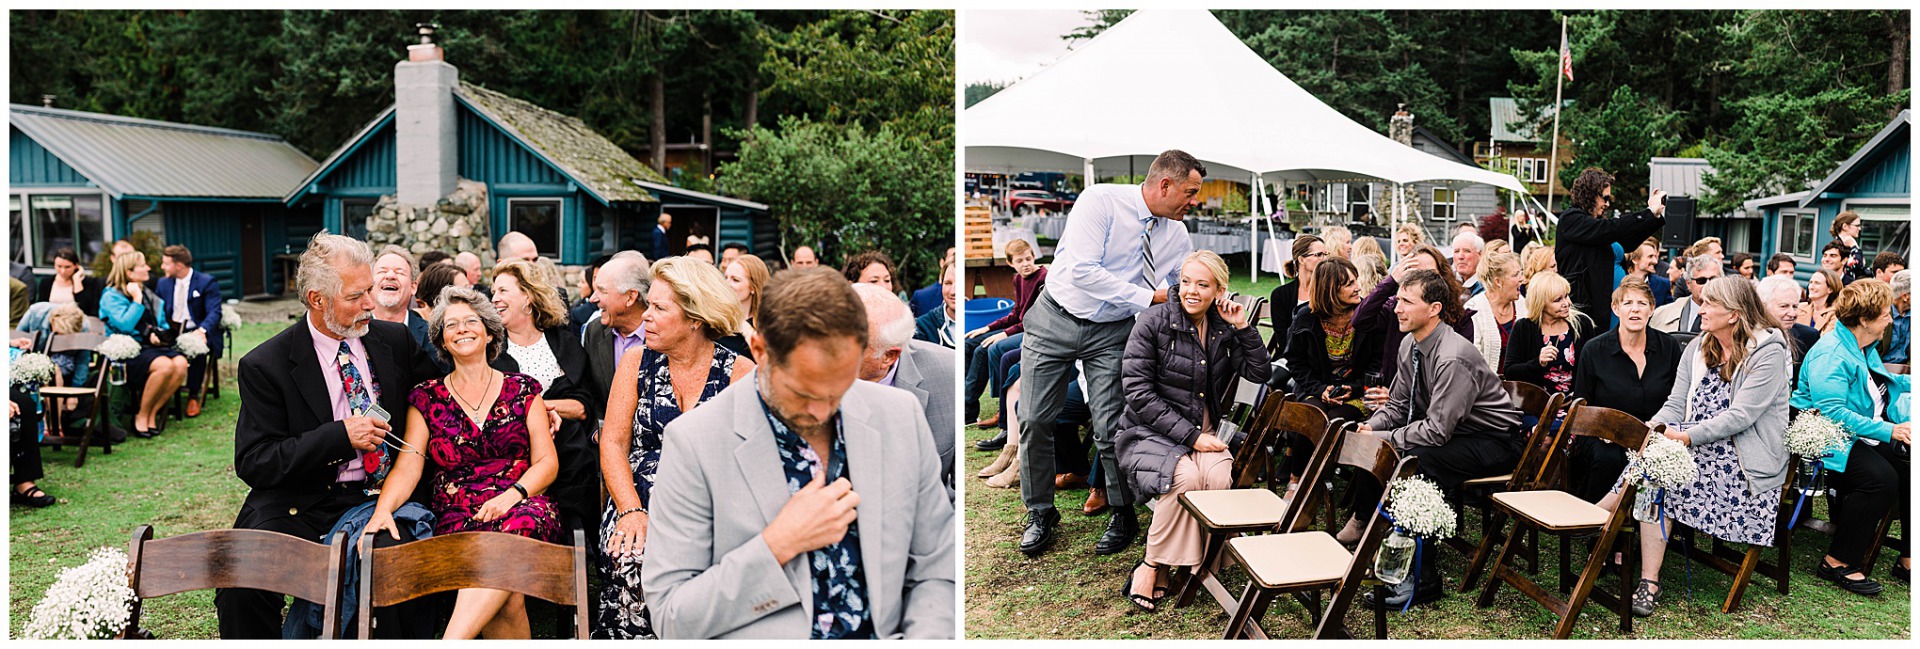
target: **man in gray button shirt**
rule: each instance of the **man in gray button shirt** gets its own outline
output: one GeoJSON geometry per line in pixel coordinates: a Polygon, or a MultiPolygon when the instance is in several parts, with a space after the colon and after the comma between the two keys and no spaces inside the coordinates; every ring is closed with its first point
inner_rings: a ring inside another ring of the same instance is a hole
{"type": "MultiPolygon", "coordinates": [[[[1447,290],[1446,282],[1433,270],[1410,271],[1401,279],[1395,313],[1401,331],[1407,333],[1398,352],[1400,368],[1387,395],[1381,395],[1379,388],[1370,389],[1367,398],[1373,414],[1359,430],[1387,439],[1401,454],[1419,457],[1418,472],[1430,478],[1451,497],[1465,480],[1501,475],[1514,469],[1520,450],[1521,413],[1472,343],[1443,324],[1443,312],[1456,317],[1462,308],[1460,296],[1447,290]]],[[[1338,537],[1347,543],[1360,538],[1361,524],[1379,501],[1381,486],[1364,479],[1353,482],[1354,516],[1338,537]]],[[[1386,603],[1397,608],[1413,595],[1414,582],[1420,582],[1421,600],[1437,599],[1440,585],[1434,561],[1427,561],[1418,580],[1404,580],[1386,603]]]]}
{"type": "Polygon", "coordinates": [[[1038,556],[1052,543],[1059,514],[1054,505],[1054,423],[1066,401],[1069,371],[1077,360],[1085,372],[1087,399],[1112,516],[1095,550],[1098,555],[1123,551],[1140,532],[1126,478],[1118,469],[1111,439],[1123,406],[1120,382],[1121,360],[1135,314],[1167,300],[1183,260],[1193,247],[1181,219],[1193,207],[1206,170],[1193,156],[1171,149],[1156,157],[1142,185],[1099,184],[1082,192],[1068,216],[1047,285],[1025,317],[1025,335],[1022,344],[1024,399],[1019,406],[1022,495],[1030,514],[1019,549],[1028,556],[1038,556]]]}

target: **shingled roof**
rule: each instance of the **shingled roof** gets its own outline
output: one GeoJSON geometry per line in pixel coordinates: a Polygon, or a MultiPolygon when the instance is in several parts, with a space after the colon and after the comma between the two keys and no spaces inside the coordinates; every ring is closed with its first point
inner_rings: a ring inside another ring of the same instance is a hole
{"type": "Polygon", "coordinates": [[[666,184],[666,179],[576,118],[463,81],[454,94],[468,106],[486,117],[514,137],[534,148],[536,152],[569,177],[607,202],[624,201],[653,202],[658,199],[629,180],[639,180],[666,184]]]}

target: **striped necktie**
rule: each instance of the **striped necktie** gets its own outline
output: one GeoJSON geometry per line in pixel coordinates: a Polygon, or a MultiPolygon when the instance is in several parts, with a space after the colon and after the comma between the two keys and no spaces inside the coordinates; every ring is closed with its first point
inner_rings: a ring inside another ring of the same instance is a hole
{"type": "Polygon", "coordinates": [[[1143,245],[1143,260],[1145,268],[1144,275],[1148,289],[1158,290],[1158,278],[1153,261],[1152,240],[1151,235],[1159,220],[1155,218],[1150,218],[1147,226],[1143,231],[1142,237],[1143,245]]]}

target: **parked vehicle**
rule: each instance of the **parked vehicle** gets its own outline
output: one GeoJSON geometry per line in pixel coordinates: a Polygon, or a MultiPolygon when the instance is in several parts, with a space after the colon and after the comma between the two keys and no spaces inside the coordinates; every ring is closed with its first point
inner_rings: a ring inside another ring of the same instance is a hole
{"type": "Polygon", "coordinates": [[[1074,201],[1049,191],[1028,189],[1011,191],[1007,196],[1007,208],[1015,214],[1023,216],[1034,213],[1066,213],[1072,206],[1074,201]]]}

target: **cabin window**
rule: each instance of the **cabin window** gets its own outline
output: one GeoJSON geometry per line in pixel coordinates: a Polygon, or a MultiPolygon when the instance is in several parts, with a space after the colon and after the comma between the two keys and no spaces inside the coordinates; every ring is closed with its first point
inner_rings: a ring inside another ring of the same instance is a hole
{"type": "Polygon", "coordinates": [[[509,199],[508,214],[508,230],[522,233],[531,238],[542,256],[558,258],[561,246],[562,212],[562,199],[509,199]]]}
{"type": "Polygon", "coordinates": [[[34,244],[35,267],[52,267],[53,253],[63,248],[74,248],[83,260],[89,260],[106,249],[107,242],[101,195],[29,195],[28,202],[34,244]]]}
{"type": "Polygon", "coordinates": [[[368,236],[368,230],[367,221],[375,211],[376,201],[370,200],[346,200],[341,203],[341,213],[342,225],[345,235],[355,239],[365,241],[368,236]]]}
{"type": "Polygon", "coordinates": [[[1450,188],[1435,187],[1432,191],[1432,220],[1438,220],[1451,221],[1455,219],[1455,211],[1457,200],[1456,192],[1450,188]]]}

